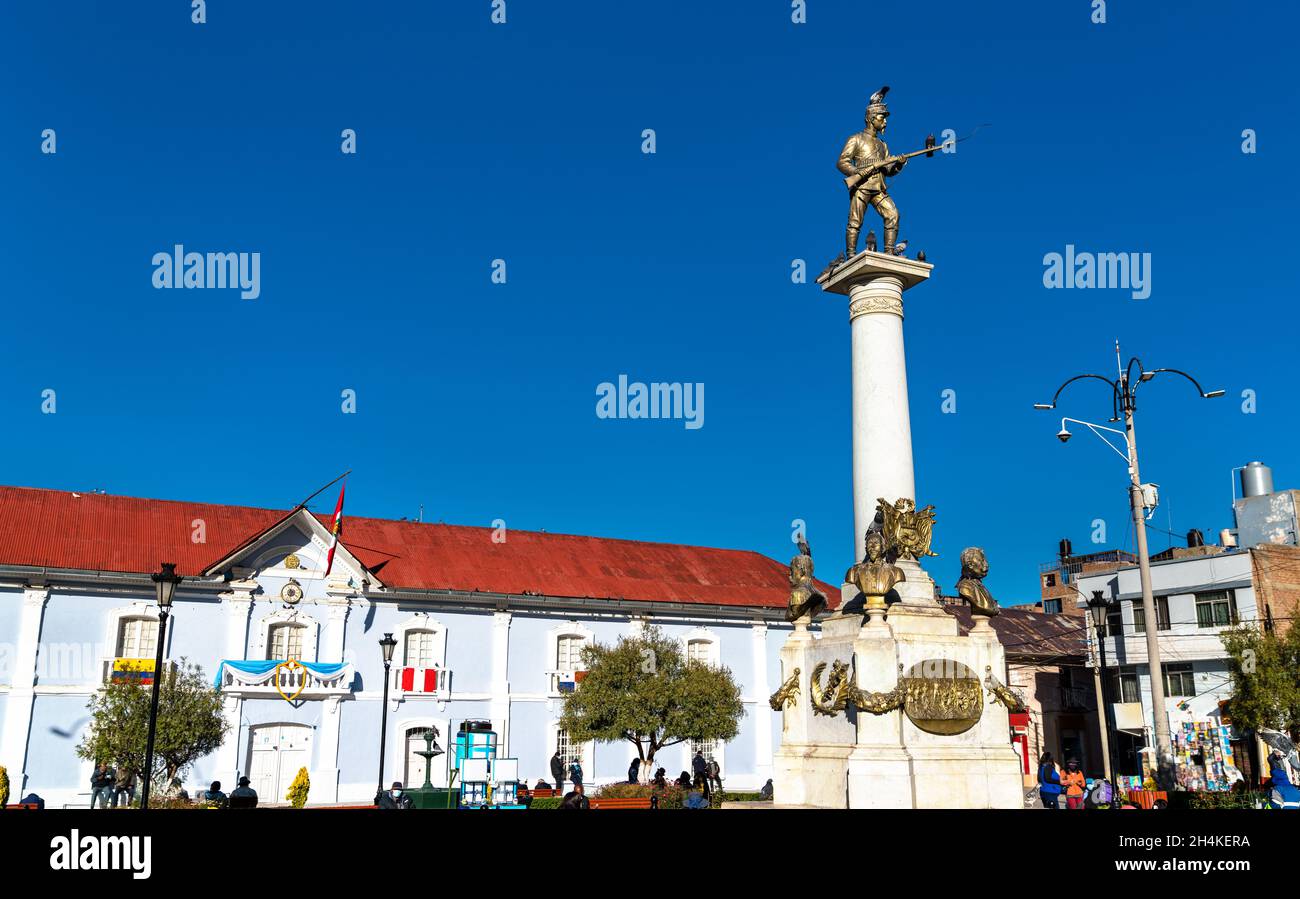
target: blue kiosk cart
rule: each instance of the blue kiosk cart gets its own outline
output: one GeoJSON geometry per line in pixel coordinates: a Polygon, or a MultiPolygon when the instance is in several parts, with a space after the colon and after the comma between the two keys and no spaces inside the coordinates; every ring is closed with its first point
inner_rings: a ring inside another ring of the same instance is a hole
{"type": "Polygon", "coordinates": [[[498,738],[488,721],[468,720],[460,723],[454,745],[454,764],[460,780],[460,800],[457,807],[461,809],[525,809],[518,796],[518,759],[498,757],[498,738]]]}

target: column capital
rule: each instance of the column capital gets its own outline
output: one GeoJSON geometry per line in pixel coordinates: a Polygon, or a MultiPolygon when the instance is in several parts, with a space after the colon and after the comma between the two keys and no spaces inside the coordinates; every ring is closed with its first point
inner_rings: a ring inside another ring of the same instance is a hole
{"type": "Polygon", "coordinates": [[[867,284],[883,277],[889,277],[896,280],[899,291],[907,290],[927,279],[933,268],[931,264],[899,256],[893,256],[867,251],[862,251],[830,272],[818,278],[817,282],[825,292],[849,296],[853,287],[867,284]]]}

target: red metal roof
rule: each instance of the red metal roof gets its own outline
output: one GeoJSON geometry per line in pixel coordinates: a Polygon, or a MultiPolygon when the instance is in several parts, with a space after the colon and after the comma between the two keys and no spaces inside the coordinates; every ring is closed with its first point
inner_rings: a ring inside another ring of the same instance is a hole
{"type": "MultiPolygon", "coordinates": [[[[754,552],[615,539],[509,530],[505,543],[493,543],[493,529],[347,516],[345,512],[342,543],[388,587],[399,588],[691,603],[783,607],[788,600],[787,565],[754,552]]],[[[0,564],[133,573],[155,572],[160,561],[175,561],[181,574],[195,576],[286,516],[286,511],[0,486],[0,564]],[[194,543],[195,521],[203,521],[207,543],[194,543]]],[[[838,602],[839,590],[819,582],[834,607],[838,602]]],[[[328,527],[330,515],[315,515],[328,527]]]]}

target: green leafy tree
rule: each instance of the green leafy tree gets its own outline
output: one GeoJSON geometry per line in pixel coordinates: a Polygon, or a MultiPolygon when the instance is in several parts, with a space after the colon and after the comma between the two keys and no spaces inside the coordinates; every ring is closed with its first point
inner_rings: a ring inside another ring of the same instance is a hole
{"type": "Polygon", "coordinates": [[[1221,639],[1230,658],[1230,673],[1232,680],[1232,696],[1228,703],[1227,711],[1234,725],[1245,730],[1271,729],[1292,733],[1300,726],[1300,627],[1292,626],[1283,637],[1274,632],[1263,632],[1248,623],[1221,632],[1221,639]]]}
{"type": "MultiPolygon", "coordinates": [[[[227,729],[220,695],[204,675],[202,669],[181,659],[174,670],[162,673],[155,740],[153,782],[160,796],[171,782],[197,760],[211,753],[221,745],[227,729]]],[[[92,717],[90,728],[76,752],[82,759],[105,762],[143,773],[152,687],[133,683],[108,684],[92,697],[88,707],[92,717]]]]}
{"type": "Polygon", "coordinates": [[[3,809],[8,802],[10,793],[10,783],[6,768],[0,765],[0,809],[3,809]]]}
{"type": "Polygon", "coordinates": [[[587,673],[578,689],[566,696],[560,724],[575,742],[594,740],[605,742],[629,741],[636,748],[643,772],[649,770],[658,750],[689,740],[731,740],[738,732],[738,723],[744,712],[739,688],[728,669],[685,658],[679,643],[655,627],[649,627],[640,635],[621,637],[615,646],[592,644],[581,650],[587,673]]]}

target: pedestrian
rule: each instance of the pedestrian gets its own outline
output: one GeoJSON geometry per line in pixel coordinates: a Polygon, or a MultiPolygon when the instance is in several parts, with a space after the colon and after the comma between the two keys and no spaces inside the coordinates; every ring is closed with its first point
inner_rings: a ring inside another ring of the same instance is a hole
{"type": "Polygon", "coordinates": [[[569,779],[574,783],[575,787],[583,785],[583,770],[578,760],[575,758],[571,763],[569,767],[569,779]]]}
{"type": "Polygon", "coordinates": [[[711,782],[714,790],[721,792],[722,787],[720,766],[716,758],[708,760],[708,778],[711,782]]]}
{"type": "Polygon", "coordinates": [[[203,793],[201,799],[210,808],[224,809],[228,806],[228,798],[226,794],[221,791],[221,785],[220,781],[213,781],[209,789],[203,793]]]}
{"type": "Polygon", "coordinates": [[[554,784],[554,788],[557,793],[563,793],[563,785],[565,777],[565,766],[562,758],[557,748],[557,750],[550,759],[550,770],[554,784]]]}
{"type": "Polygon", "coordinates": [[[692,785],[691,774],[687,771],[683,770],[680,774],[676,781],[677,785],[684,790],[689,790],[692,785]]]}
{"type": "Polygon", "coordinates": [[[99,801],[101,793],[105,766],[97,762],[90,776],[90,808],[95,809],[99,801]]]}
{"type": "Polygon", "coordinates": [[[1059,809],[1059,797],[1062,791],[1061,779],[1050,752],[1044,752],[1040,758],[1038,769],[1038,778],[1040,798],[1045,809],[1059,809]]]}
{"type": "Polygon", "coordinates": [[[411,799],[404,791],[401,781],[394,781],[389,791],[379,792],[376,803],[379,809],[411,809],[413,804],[411,799]]]}
{"type": "Polygon", "coordinates": [[[1282,754],[1276,750],[1269,755],[1271,783],[1270,802],[1272,808],[1295,810],[1300,809],[1300,790],[1291,781],[1288,775],[1282,754]]]}
{"type": "Polygon", "coordinates": [[[114,784],[113,807],[129,807],[135,800],[137,781],[135,771],[126,766],[120,766],[117,771],[114,784]]]}
{"type": "Polygon", "coordinates": [[[633,758],[629,766],[628,773],[628,784],[638,784],[641,765],[639,758],[633,758]]]}
{"type": "Polygon", "coordinates": [[[585,795],[583,786],[580,780],[576,780],[572,791],[565,795],[559,806],[560,809],[573,809],[586,810],[590,808],[590,803],[585,795]]]}
{"type": "Polygon", "coordinates": [[[666,770],[660,766],[656,772],[652,784],[656,790],[666,790],[668,786],[668,782],[666,780],[666,770]]]}
{"type": "Polygon", "coordinates": [[[702,751],[697,751],[692,761],[692,772],[693,780],[707,776],[708,768],[708,764],[703,755],[702,751]]]}
{"type": "Polygon", "coordinates": [[[697,773],[693,780],[692,788],[701,792],[707,800],[711,798],[711,789],[709,780],[707,776],[697,773]]]}
{"type": "Polygon", "coordinates": [[[229,795],[229,808],[255,808],[258,803],[258,794],[250,787],[250,780],[246,775],[239,779],[237,788],[229,795]]]}
{"type": "Polygon", "coordinates": [[[1085,776],[1080,769],[1080,762],[1072,757],[1067,763],[1066,771],[1061,777],[1061,784],[1066,796],[1067,804],[1067,809],[1083,809],[1086,781],[1085,776]]]}
{"type": "MultiPolygon", "coordinates": [[[[696,787],[691,789],[683,803],[683,807],[687,809],[706,809],[710,807],[707,791],[696,787]]],[[[702,777],[696,779],[702,782],[702,777]]]]}
{"type": "Polygon", "coordinates": [[[108,808],[112,806],[113,802],[116,772],[110,764],[99,764],[92,775],[91,780],[91,808],[108,808]]]}

